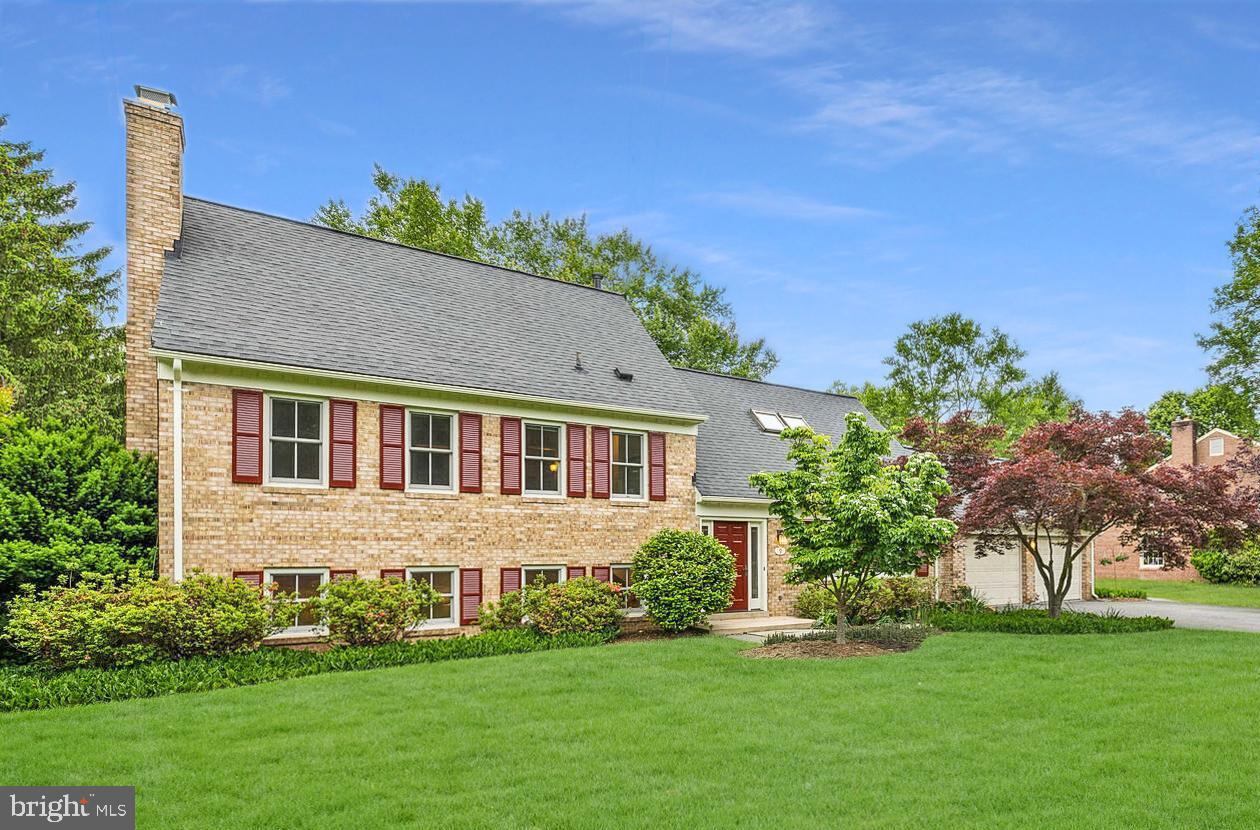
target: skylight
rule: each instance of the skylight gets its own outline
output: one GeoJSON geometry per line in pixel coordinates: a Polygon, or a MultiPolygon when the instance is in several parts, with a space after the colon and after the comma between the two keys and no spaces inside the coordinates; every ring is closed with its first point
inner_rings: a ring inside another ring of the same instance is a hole
{"type": "Polygon", "coordinates": [[[784,422],[777,413],[752,410],[752,414],[759,424],[763,431],[777,433],[782,431],[786,426],[784,422]]]}
{"type": "Polygon", "coordinates": [[[808,427],[808,424],[804,418],[798,415],[783,413],[779,413],[781,419],[789,428],[799,428],[808,427]]]}

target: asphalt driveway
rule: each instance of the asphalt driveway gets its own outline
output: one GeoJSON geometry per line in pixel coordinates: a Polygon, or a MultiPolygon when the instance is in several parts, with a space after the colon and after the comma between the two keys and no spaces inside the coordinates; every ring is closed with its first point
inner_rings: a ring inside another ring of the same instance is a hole
{"type": "Polygon", "coordinates": [[[1102,613],[1112,610],[1127,616],[1157,615],[1173,619],[1176,627],[1253,632],[1260,633],[1260,609],[1183,603],[1168,600],[1150,599],[1137,601],[1110,601],[1096,600],[1068,602],[1069,606],[1075,610],[1102,613]]]}

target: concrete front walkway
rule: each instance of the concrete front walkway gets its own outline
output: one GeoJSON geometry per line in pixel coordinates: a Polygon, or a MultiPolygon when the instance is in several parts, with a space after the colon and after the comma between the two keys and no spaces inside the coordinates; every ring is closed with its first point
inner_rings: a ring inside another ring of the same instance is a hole
{"type": "Polygon", "coordinates": [[[763,634],[776,631],[808,629],[813,627],[814,620],[787,616],[734,616],[716,615],[709,618],[711,633],[731,636],[749,634],[763,634]]]}
{"type": "Polygon", "coordinates": [[[1211,629],[1260,633],[1260,609],[1196,604],[1156,599],[1135,601],[1107,601],[1103,600],[1071,601],[1066,604],[1074,610],[1101,613],[1112,611],[1128,616],[1141,616],[1152,615],[1171,618],[1177,628],[1211,629]]]}

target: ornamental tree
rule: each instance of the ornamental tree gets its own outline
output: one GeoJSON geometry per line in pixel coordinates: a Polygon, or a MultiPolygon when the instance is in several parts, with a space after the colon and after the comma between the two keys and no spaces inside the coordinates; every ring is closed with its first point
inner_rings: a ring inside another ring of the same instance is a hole
{"type": "Polygon", "coordinates": [[[837,443],[804,427],[784,430],[780,437],[789,442],[788,458],[794,469],[752,475],[751,484],[772,500],[768,511],[781,520],[782,531],[790,541],[788,583],[819,583],[835,597],[837,609],[836,642],[846,641],[845,620],[850,603],[879,575],[909,572],[941,547],[956,531],[955,523],[937,515],[938,500],[950,493],[943,465],[931,454],[914,454],[900,464],[887,464],[891,436],[870,426],[863,415],[851,412],[846,418],[846,430],[837,443]]]}
{"type": "MultiPolygon", "coordinates": [[[[1078,412],[1066,423],[1045,423],[1031,429],[1013,446],[1010,460],[992,465],[967,502],[960,529],[977,536],[977,552],[982,555],[1007,549],[1013,539],[1032,557],[1045,590],[1051,616],[1058,616],[1071,586],[1076,563],[1098,535],[1113,527],[1123,528],[1120,540],[1143,553],[1162,556],[1165,568],[1185,566],[1189,553],[1213,540],[1224,549],[1234,549],[1260,528],[1257,494],[1242,463],[1209,468],[1153,464],[1163,456],[1163,438],[1150,433],[1143,415],[1128,409],[1118,415],[1078,412]]],[[[1243,462],[1255,469],[1254,458],[1243,462]]]]}

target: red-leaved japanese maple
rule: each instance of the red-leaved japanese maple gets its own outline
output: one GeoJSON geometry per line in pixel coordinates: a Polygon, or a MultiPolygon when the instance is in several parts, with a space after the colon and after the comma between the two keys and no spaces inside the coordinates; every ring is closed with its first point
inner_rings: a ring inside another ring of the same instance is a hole
{"type": "Polygon", "coordinates": [[[1192,551],[1205,545],[1211,536],[1222,548],[1233,548],[1260,529],[1260,513],[1255,492],[1238,464],[1215,467],[1179,467],[1167,463],[1151,466],[1163,457],[1163,439],[1149,433],[1143,416],[1129,409],[1117,415],[1078,412],[1069,422],[1041,424],[1030,429],[1015,443],[1009,460],[991,465],[968,498],[959,530],[976,535],[979,553],[997,553],[1015,540],[1032,556],[1045,589],[1051,616],[1057,616],[1072,585],[1076,563],[1099,534],[1112,527],[1122,528],[1121,541],[1134,546],[1138,552],[1162,556],[1166,568],[1183,566],[1192,551]]]}

